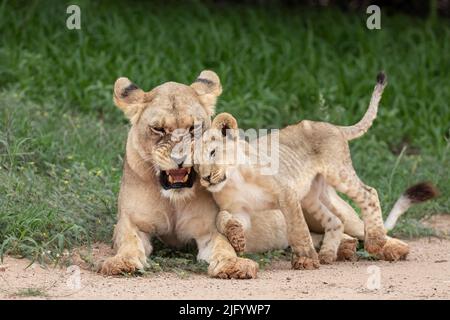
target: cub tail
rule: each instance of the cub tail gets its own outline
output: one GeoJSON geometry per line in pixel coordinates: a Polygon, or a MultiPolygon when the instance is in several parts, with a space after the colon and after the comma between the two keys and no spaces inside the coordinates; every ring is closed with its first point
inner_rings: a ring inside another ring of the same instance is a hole
{"type": "Polygon", "coordinates": [[[421,182],[408,188],[399,198],[394,205],[387,218],[384,224],[387,231],[392,230],[400,216],[408,210],[412,205],[425,202],[432,199],[437,197],[439,193],[438,189],[430,182],[421,182]]]}
{"type": "Polygon", "coordinates": [[[364,116],[359,122],[352,126],[340,126],[338,127],[341,131],[347,140],[352,140],[361,137],[371,126],[377,115],[378,107],[380,101],[382,96],[383,91],[387,83],[387,79],[386,75],[381,71],[377,76],[377,83],[372,94],[369,106],[364,116]]]}

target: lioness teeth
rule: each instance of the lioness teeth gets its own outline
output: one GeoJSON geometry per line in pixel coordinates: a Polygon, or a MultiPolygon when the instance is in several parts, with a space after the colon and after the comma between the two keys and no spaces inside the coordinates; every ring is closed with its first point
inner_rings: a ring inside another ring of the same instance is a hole
{"type": "Polygon", "coordinates": [[[165,172],[167,179],[166,181],[171,185],[174,184],[183,183],[187,183],[189,180],[190,176],[192,173],[191,168],[182,168],[178,169],[174,169],[166,171],[165,172]]]}

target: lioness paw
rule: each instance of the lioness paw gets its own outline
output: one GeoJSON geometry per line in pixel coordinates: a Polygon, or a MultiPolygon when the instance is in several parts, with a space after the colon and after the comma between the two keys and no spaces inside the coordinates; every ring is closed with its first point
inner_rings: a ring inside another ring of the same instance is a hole
{"type": "Polygon", "coordinates": [[[218,262],[210,273],[214,277],[225,279],[251,279],[256,278],[257,273],[259,268],[257,263],[249,259],[243,258],[233,258],[218,262]]]}
{"type": "Polygon", "coordinates": [[[99,272],[104,275],[117,275],[125,273],[133,273],[139,270],[144,269],[144,265],[140,262],[138,258],[129,258],[118,255],[111,257],[104,261],[99,272]]]}
{"type": "Polygon", "coordinates": [[[240,222],[234,219],[230,219],[227,224],[225,231],[225,235],[234,249],[237,253],[241,253],[245,251],[245,246],[246,244],[244,230],[240,222]]]}

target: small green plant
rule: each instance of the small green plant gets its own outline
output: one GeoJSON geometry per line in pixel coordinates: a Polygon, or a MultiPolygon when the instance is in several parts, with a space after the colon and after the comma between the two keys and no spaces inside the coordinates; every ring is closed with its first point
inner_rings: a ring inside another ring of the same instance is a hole
{"type": "Polygon", "coordinates": [[[14,294],[15,296],[22,297],[46,297],[47,295],[47,293],[41,289],[39,288],[24,288],[26,289],[21,289],[14,294]]]}
{"type": "Polygon", "coordinates": [[[263,253],[255,254],[246,253],[242,256],[251,259],[257,262],[258,262],[260,268],[263,269],[270,264],[275,261],[285,260],[286,261],[291,259],[291,252],[288,248],[287,250],[274,250],[263,253]]]}
{"type": "Polygon", "coordinates": [[[363,249],[358,249],[356,253],[358,259],[368,260],[373,261],[373,260],[377,260],[379,259],[375,256],[369,253],[363,249]]]}
{"type": "Polygon", "coordinates": [[[145,271],[154,272],[158,272],[163,271],[170,272],[174,272],[183,277],[186,273],[207,273],[208,264],[203,261],[197,261],[194,257],[184,258],[166,257],[162,257],[155,255],[148,259],[149,266],[145,271]]]}
{"type": "Polygon", "coordinates": [[[181,277],[185,277],[190,273],[206,273],[209,265],[203,261],[198,261],[196,258],[196,246],[192,243],[187,244],[184,250],[177,250],[171,249],[155,238],[154,245],[154,251],[147,261],[149,265],[145,272],[159,272],[163,271],[168,272],[173,272],[181,277]]]}

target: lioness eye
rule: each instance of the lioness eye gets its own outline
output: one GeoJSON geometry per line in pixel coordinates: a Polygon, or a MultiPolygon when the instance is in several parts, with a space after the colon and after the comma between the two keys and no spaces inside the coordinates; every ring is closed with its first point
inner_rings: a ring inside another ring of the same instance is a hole
{"type": "Polygon", "coordinates": [[[210,157],[214,157],[215,155],[215,149],[213,149],[210,153],[210,157]]]}
{"type": "Polygon", "coordinates": [[[165,129],[161,127],[150,127],[151,130],[156,133],[161,135],[165,134],[165,129]]]}

